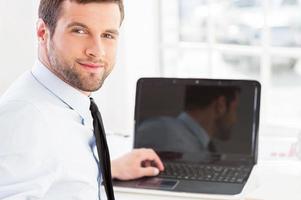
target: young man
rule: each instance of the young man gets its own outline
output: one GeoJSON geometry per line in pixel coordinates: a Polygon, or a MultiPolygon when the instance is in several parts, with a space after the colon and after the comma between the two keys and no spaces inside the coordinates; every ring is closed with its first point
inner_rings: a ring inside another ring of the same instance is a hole
{"type": "MultiPolygon", "coordinates": [[[[122,0],[41,0],[39,10],[39,19],[37,23],[38,51],[38,60],[33,68],[18,79],[6,92],[0,100],[0,199],[65,199],[98,199],[98,169],[93,130],[93,121],[90,111],[90,98],[91,92],[98,90],[114,67],[119,30],[124,14],[122,0]]],[[[125,180],[157,175],[163,168],[162,162],[152,149],[140,149],[135,150],[116,160],[112,161],[111,169],[113,178],[125,180]],[[141,163],[150,160],[155,161],[157,167],[144,167],[141,163]]]]}

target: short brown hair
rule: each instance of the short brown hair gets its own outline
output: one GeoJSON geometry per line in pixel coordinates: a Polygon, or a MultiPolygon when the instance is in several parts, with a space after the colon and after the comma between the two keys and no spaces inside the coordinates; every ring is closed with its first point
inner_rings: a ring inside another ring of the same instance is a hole
{"type": "MultiPolygon", "coordinates": [[[[43,20],[50,30],[51,37],[54,33],[56,27],[57,21],[61,13],[62,3],[67,0],[41,0],[40,3],[38,12],[39,17],[43,20]]],[[[123,0],[69,0],[70,2],[74,1],[77,3],[81,4],[85,4],[94,2],[101,3],[116,3],[119,7],[120,12],[121,16],[121,20],[120,24],[121,24],[124,18],[124,9],[123,0]]]]}

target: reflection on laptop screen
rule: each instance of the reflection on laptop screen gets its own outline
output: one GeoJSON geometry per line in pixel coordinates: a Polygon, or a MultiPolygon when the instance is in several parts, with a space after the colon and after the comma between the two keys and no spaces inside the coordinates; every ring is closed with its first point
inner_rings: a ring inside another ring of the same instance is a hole
{"type": "Polygon", "coordinates": [[[152,148],[162,156],[168,158],[172,158],[183,157],[185,154],[189,160],[193,160],[202,155],[226,155],[248,157],[254,157],[256,131],[259,118],[257,109],[259,109],[259,101],[257,95],[259,94],[257,82],[223,80],[191,79],[161,79],[157,81],[150,79],[144,79],[138,84],[136,101],[135,118],[135,148],[145,147],[152,148]]]}

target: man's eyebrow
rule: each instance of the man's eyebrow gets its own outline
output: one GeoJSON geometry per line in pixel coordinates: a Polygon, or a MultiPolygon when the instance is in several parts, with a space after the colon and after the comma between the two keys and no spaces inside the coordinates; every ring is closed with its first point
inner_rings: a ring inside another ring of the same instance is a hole
{"type": "MultiPolygon", "coordinates": [[[[78,22],[73,22],[69,24],[68,24],[67,28],[72,28],[70,27],[78,26],[88,29],[88,26],[82,23],[78,22]]],[[[116,29],[109,29],[105,30],[105,32],[113,34],[118,36],[119,35],[119,31],[116,29]]]]}
{"type": "Polygon", "coordinates": [[[84,28],[88,29],[88,26],[82,23],[78,22],[73,22],[69,24],[68,24],[67,28],[70,28],[76,26],[80,26],[84,28]]]}
{"type": "Polygon", "coordinates": [[[109,29],[104,32],[106,32],[117,35],[118,36],[119,35],[119,31],[115,29],[109,29]]]}

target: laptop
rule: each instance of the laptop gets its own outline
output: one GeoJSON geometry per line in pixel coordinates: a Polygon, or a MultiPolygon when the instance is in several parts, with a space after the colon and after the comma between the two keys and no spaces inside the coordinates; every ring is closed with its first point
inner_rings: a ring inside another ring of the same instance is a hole
{"type": "Polygon", "coordinates": [[[137,83],[135,110],[135,121],[134,148],[153,148],[163,161],[166,170],[155,177],[145,177],[130,181],[114,181],[115,186],[124,187],[194,193],[219,194],[233,195],[241,192],[248,179],[253,167],[257,162],[258,144],[258,135],[261,86],[259,82],[252,80],[199,79],[161,78],[140,78],[137,83]]]}

